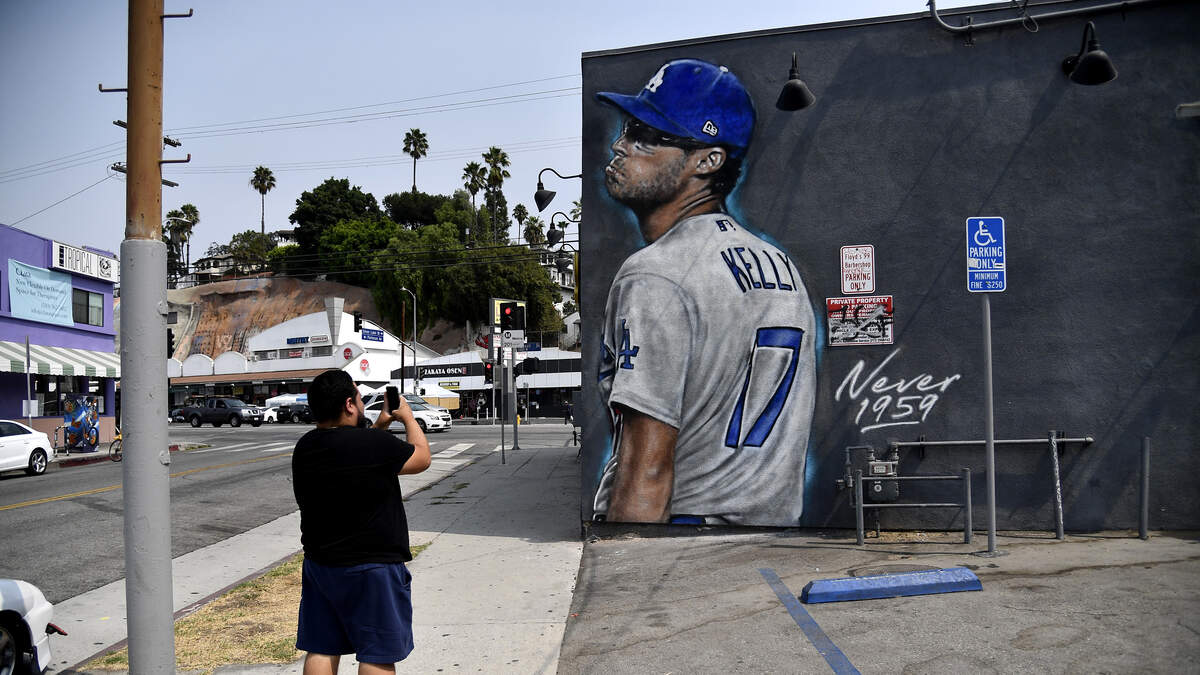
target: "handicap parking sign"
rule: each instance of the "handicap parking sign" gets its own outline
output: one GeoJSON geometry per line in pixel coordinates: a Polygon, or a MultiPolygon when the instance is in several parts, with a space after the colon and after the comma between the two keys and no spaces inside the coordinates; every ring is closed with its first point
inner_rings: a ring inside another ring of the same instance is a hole
{"type": "Polygon", "coordinates": [[[967,279],[968,292],[1002,292],[1006,290],[1006,260],[1004,222],[1003,217],[970,217],[966,221],[967,279]]]}

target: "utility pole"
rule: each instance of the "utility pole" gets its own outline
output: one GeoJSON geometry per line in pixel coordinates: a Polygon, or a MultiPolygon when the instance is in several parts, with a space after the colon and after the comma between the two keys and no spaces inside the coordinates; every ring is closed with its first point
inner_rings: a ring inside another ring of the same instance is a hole
{"type": "Polygon", "coordinates": [[[175,668],[170,530],[169,459],[167,426],[166,317],[167,248],[161,237],[163,29],[163,0],[129,0],[128,55],[126,231],[121,250],[123,280],[121,354],[125,449],[123,466],[126,593],[130,672],[142,673],[173,673],[175,668]]]}

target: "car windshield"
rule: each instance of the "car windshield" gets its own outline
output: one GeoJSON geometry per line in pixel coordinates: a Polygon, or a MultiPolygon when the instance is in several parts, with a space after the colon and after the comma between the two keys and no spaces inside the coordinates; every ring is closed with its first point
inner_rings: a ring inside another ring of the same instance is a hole
{"type": "Polygon", "coordinates": [[[410,401],[409,404],[411,409],[416,410],[428,410],[430,409],[426,404],[420,403],[410,401]]]}
{"type": "Polygon", "coordinates": [[[233,400],[226,401],[229,407],[238,407],[236,408],[244,407],[248,407],[246,403],[240,400],[233,399],[233,400]]]}

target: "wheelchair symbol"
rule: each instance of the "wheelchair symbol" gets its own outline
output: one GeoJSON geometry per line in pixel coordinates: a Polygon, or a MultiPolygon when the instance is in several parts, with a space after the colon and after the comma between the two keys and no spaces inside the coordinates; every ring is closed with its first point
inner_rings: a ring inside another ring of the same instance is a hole
{"type": "Polygon", "coordinates": [[[988,232],[986,221],[980,221],[977,223],[978,229],[973,236],[976,245],[981,247],[990,245],[996,243],[996,239],[988,232]]]}

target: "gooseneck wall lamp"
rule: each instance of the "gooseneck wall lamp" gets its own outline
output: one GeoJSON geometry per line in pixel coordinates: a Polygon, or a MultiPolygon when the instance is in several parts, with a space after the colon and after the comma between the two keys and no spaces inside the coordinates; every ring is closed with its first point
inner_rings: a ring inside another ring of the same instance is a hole
{"type": "Polygon", "coordinates": [[[799,78],[798,61],[797,53],[793,52],[792,63],[788,76],[788,81],[784,84],[776,103],[778,109],[786,111],[795,111],[809,107],[816,101],[815,97],[806,84],[799,78]]]}
{"type": "Polygon", "coordinates": [[[578,174],[565,176],[559,173],[554,168],[546,167],[539,172],[537,186],[534,197],[535,204],[540,213],[546,208],[556,195],[555,191],[545,189],[542,179],[542,175],[548,170],[561,179],[581,178],[583,174],[578,174]]]}
{"type": "Polygon", "coordinates": [[[546,236],[548,246],[553,247],[564,238],[568,223],[576,223],[580,221],[573,220],[564,212],[559,211],[551,215],[548,232],[546,236]],[[564,221],[561,225],[561,230],[555,229],[555,217],[561,215],[564,221]]]}
{"type": "Polygon", "coordinates": [[[1086,25],[1084,30],[1080,49],[1078,54],[1066,58],[1062,63],[1062,69],[1072,82],[1084,85],[1097,85],[1106,83],[1116,78],[1118,74],[1116,69],[1108,55],[1101,49],[1096,38],[1094,23],[1089,21],[1086,25]]]}

